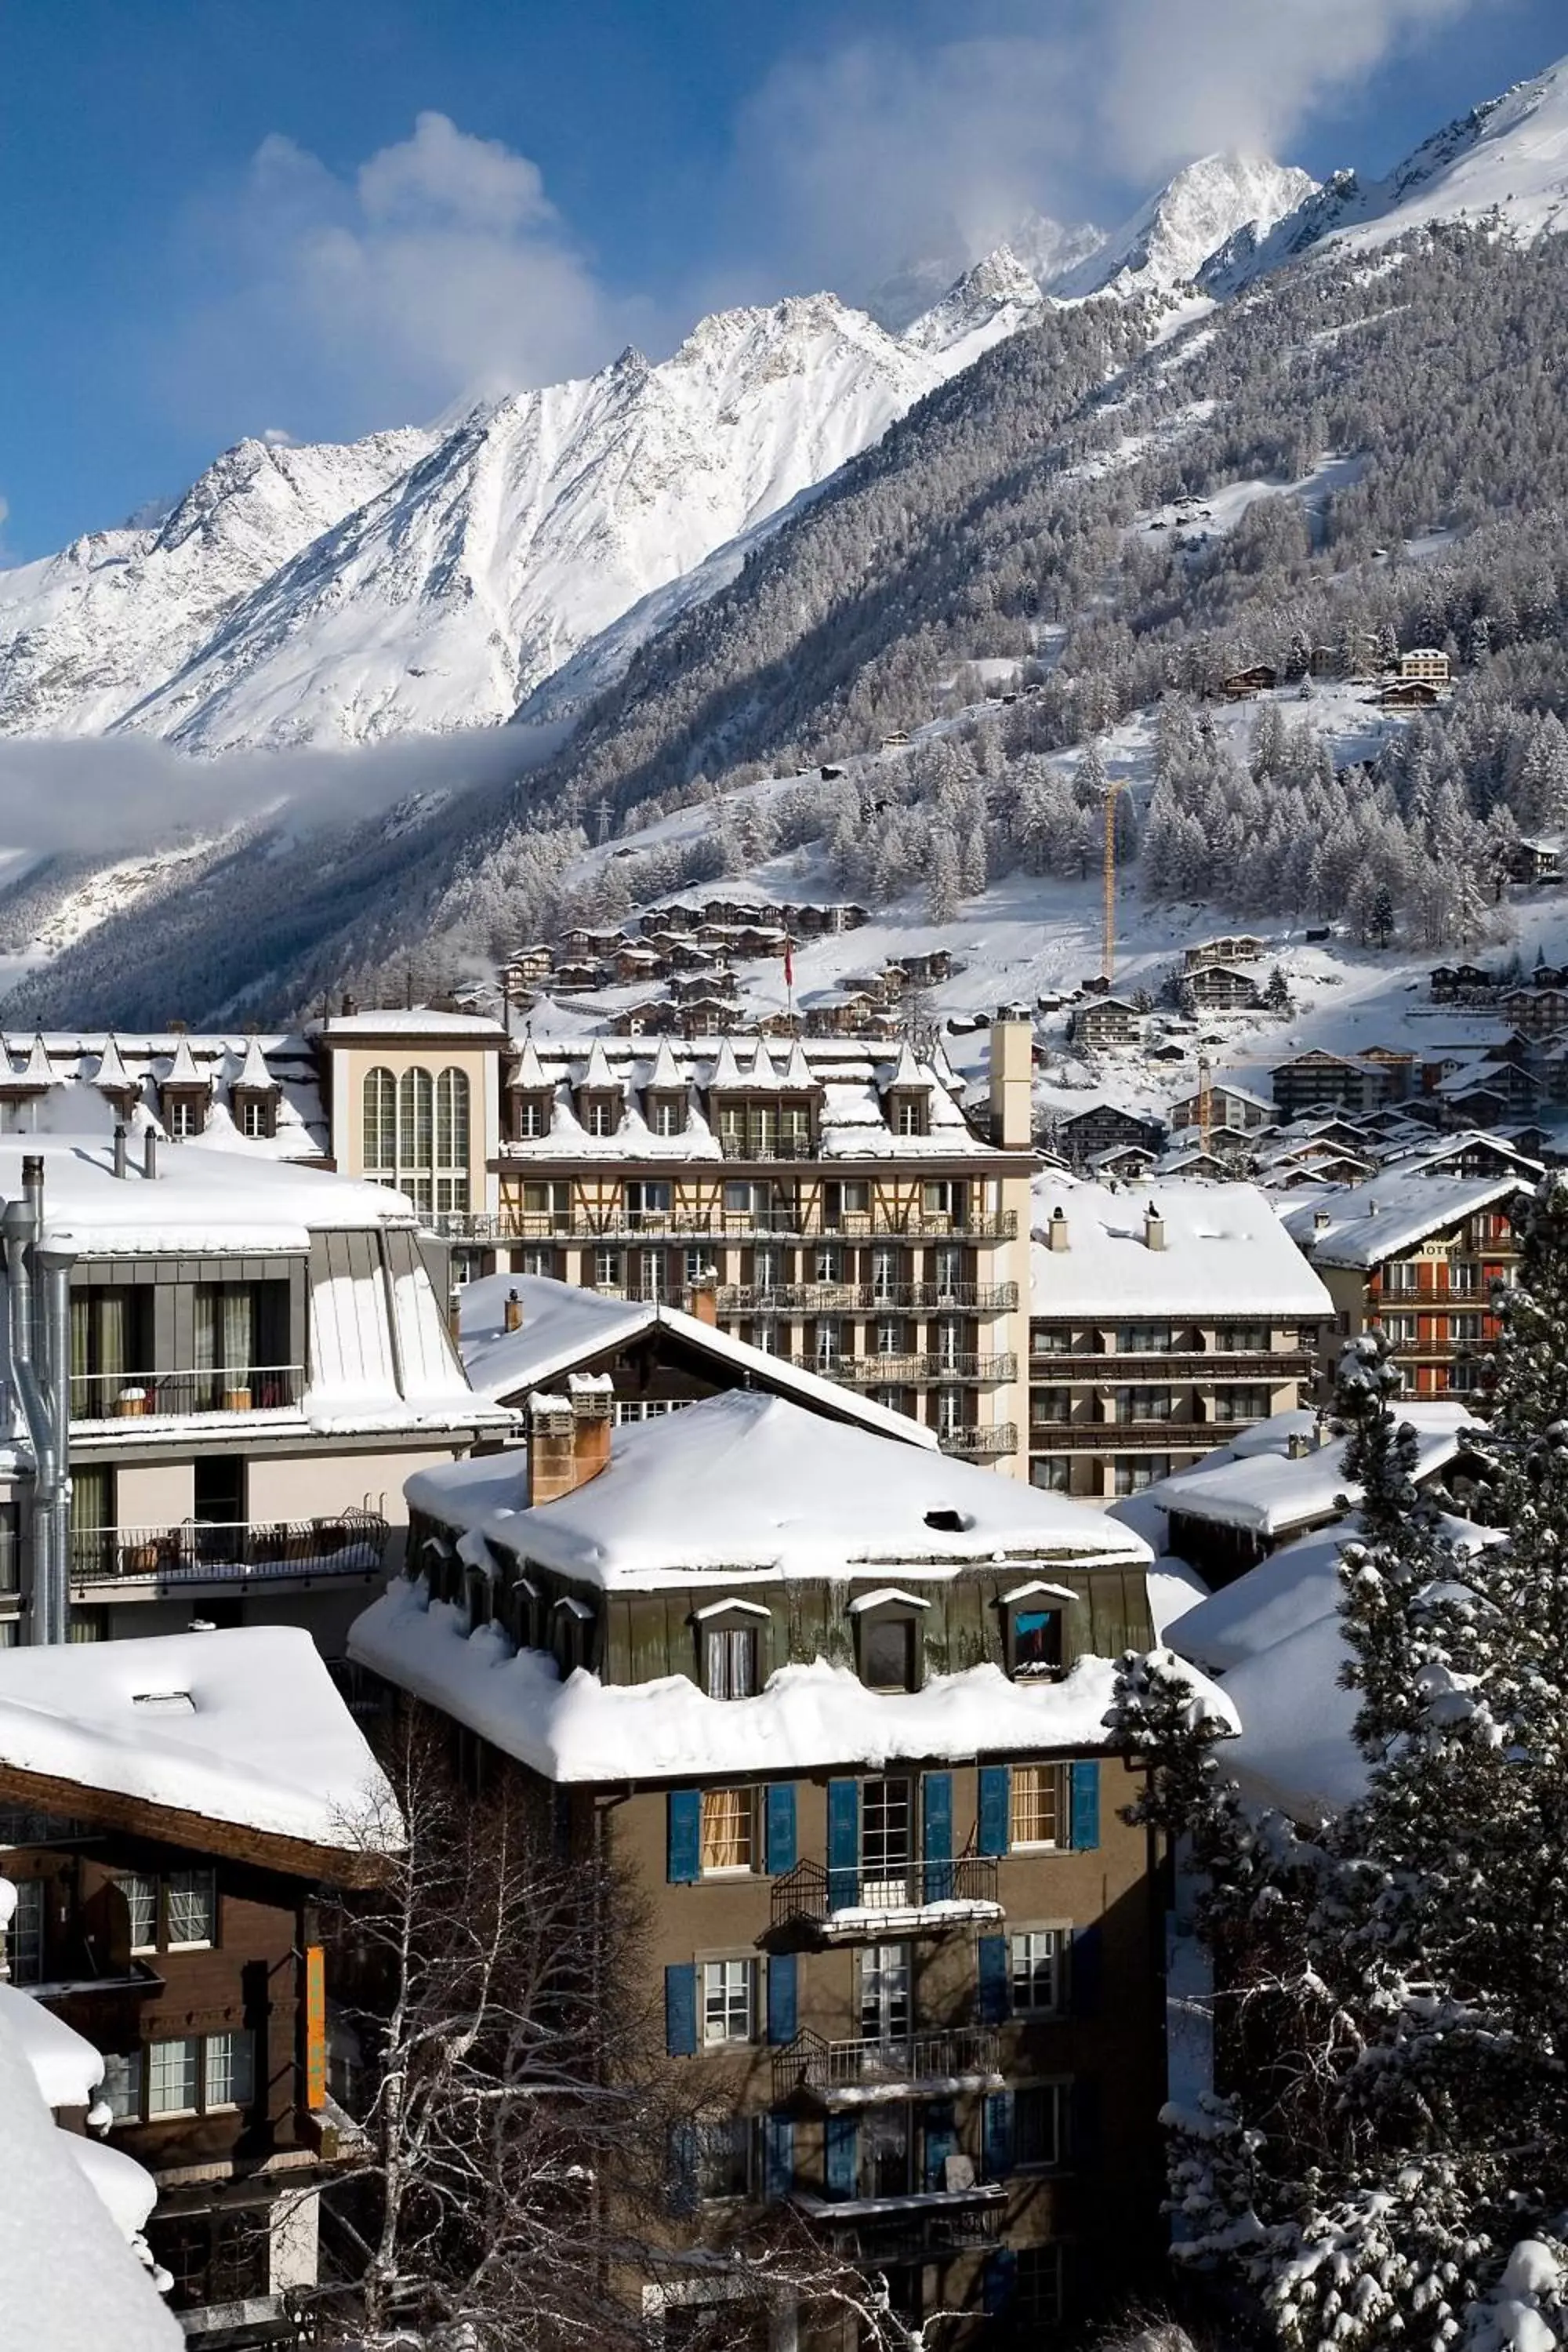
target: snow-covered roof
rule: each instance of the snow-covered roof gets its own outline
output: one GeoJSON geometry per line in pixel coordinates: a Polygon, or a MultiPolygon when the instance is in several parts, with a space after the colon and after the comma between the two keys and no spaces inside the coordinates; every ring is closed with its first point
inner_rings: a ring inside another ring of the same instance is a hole
{"type": "MultiPolygon", "coordinates": [[[[8,2012],[0,2018],[0,2170],[6,2190],[0,2201],[0,2339],[58,2352],[181,2352],[186,2339],[176,2319],[163,2305],[145,2267],[127,2241],[123,2222],[72,2146],[76,2136],[60,2131],[37,2088],[8,2012]]],[[[115,2154],[86,2142],[98,2157],[115,2154]]]]}
{"type": "Polygon", "coordinates": [[[370,1010],[331,1016],[320,1024],[316,1034],[329,1045],[368,1043],[381,1036],[446,1036],[457,1042],[493,1045],[503,1042],[505,1034],[500,1022],[489,1016],[418,1007],[370,1010]]]}
{"type": "Polygon", "coordinates": [[[1031,1253],[1031,1311],[1037,1318],[1235,1314],[1324,1319],[1333,1313],[1328,1292],[1283,1229],[1275,1207],[1257,1186],[1163,1179],[1116,1189],[1056,1173],[1035,1180],[1032,1207],[1037,1235],[1043,1234],[1057,1207],[1066,1214],[1068,1247],[1051,1251],[1037,1239],[1031,1253]],[[1146,1216],[1152,1209],[1163,1222],[1164,1247],[1152,1250],[1144,1240],[1146,1216]]]}
{"type": "Polygon", "coordinates": [[[934,1431],[851,1390],[756,1349],[668,1302],[638,1302],[612,1297],[549,1277],[497,1274],[468,1284],[460,1295],[461,1349],[469,1379],[479,1394],[510,1402],[549,1384],[589,1359],[662,1328],[742,1382],[777,1390],[838,1419],[857,1422],[879,1433],[932,1449],[938,1444],[934,1431]],[[505,1301],[515,1291],[523,1305],[523,1324],[514,1331],[505,1329],[505,1301]]]}
{"type": "Polygon", "coordinates": [[[1384,1169],[1365,1181],[1331,1191],[1284,1214],[1283,1226],[1318,1263],[1354,1268],[1370,1268],[1477,1213],[1511,1200],[1531,1189],[1520,1175],[1472,1178],[1432,1172],[1400,1165],[1384,1169]]]}
{"type": "Polygon", "coordinates": [[[52,1032],[40,1038],[13,1033],[0,1039],[0,1055],[8,1066],[12,1090],[37,1090],[38,1128],[110,1132],[104,1089],[129,1095],[133,1127],[157,1118],[160,1084],[179,1069],[179,1081],[207,1091],[210,1118],[223,1139],[223,1147],[251,1160],[321,1159],[329,1155],[330,1139],[313,1044],[301,1034],[174,1032],[134,1034],[121,1033],[52,1032]],[[276,1090],[277,1129],[272,1136],[245,1137],[227,1118],[234,1086],[263,1086],[276,1090]],[[58,1114],[42,1097],[51,1087],[61,1108],[58,1114]]]}
{"type": "Polygon", "coordinates": [[[797,1576],[843,1576],[872,1567],[896,1569],[900,1577],[945,1577],[990,1559],[1047,1559],[1077,1566],[1144,1565],[1150,1553],[1141,1538],[1079,1503],[921,1448],[897,1445],[758,1391],[732,1391],[700,1402],[671,1416],[616,1431],[610,1465],[577,1490],[536,1508],[523,1507],[527,1486],[519,1472],[510,1509],[497,1507],[489,1486],[469,1490],[470,1465],[459,1464],[416,1473],[405,1487],[410,1504],[446,1524],[475,1529],[516,1554],[605,1590],[655,1589],[737,1576],[776,1581],[797,1576]]]}
{"type": "Polygon", "coordinates": [[[25,1990],[0,1981],[0,2022],[26,2060],[41,2096],[51,2109],[73,2108],[90,2109],[104,2075],[104,2063],[101,2054],[89,2041],[25,1990]]]}
{"type": "MultiPolygon", "coordinates": [[[[1315,1417],[1300,1409],[1271,1416],[1190,1469],[1177,1473],[1149,1488],[1142,1500],[1166,1510],[1269,1537],[1335,1517],[1342,1497],[1353,1504],[1360,1492],[1343,1475],[1344,1439],[1329,1438],[1293,1458],[1289,1450],[1291,1438],[1316,1434],[1315,1417]]],[[[1473,1415],[1458,1403],[1415,1401],[1399,1404],[1399,1418],[1414,1429],[1417,1442],[1416,1476],[1424,1480],[1444,1468],[1461,1451],[1461,1433],[1473,1424],[1473,1415]]]]}
{"type": "Polygon", "coordinates": [[[15,1198],[22,1190],[24,1157],[43,1156],[45,1237],[85,1254],[243,1251],[248,1255],[308,1251],[313,1232],[416,1228],[415,1209],[402,1193],[319,1170],[200,1148],[192,1143],[160,1143],[155,1179],[142,1175],[141,1155],[132,1151],[126,1178],[115,1177],[111,1140],[88,1132],[79,1136],[46,1134],[0,1137],[0,1198],[15,1198]]]}
{"type": "Polygon", "coordinates": [[[182,1815],[195,1822],[189,1842],[224,1852],[224,1831],[236,1829],[339,1859],[351,1872],[385,1845],[396,1815],[390,1790],[308,1633],[288,1625],[0,1650],[0,1780],[14,1790],[37,1779],[55,1784],[55,1807],[96,1818],[95,1799],[134,1801],[139,1821],[182,1815]]]}
{"type": "MultiPolygon", "coordinates": [[[[563,1683],[552,1657],[533,1650],[516,1651],[500,1628],[490,1623],[470,1632],[462,1612],[430,1601],[425,1587],[399,1580],[351,1629],[350,1654],[392,1682],[442,1709],[499,1748],[559,1782],[609,1782],[883,1764],[917,1758],[958,1760],[991,1754],[1092,1750],[1109,1744],[1104,1719],[1114,1692],[1115,1664],[1100,1657],[1082,1657],[1059,1683],[1013,1683],[993,1664],[932,1678],[917,1693],[873,1694],[848,1669],[818,1660],[780,1668],[752,1699],[715,1701],[682,1675],[609,1687],[580,1669],[563,1683]]],[[[1203,1702],[1230,1727],[1235,1715],[1215,1685],[1203,1683],[1203,1702]]]]}

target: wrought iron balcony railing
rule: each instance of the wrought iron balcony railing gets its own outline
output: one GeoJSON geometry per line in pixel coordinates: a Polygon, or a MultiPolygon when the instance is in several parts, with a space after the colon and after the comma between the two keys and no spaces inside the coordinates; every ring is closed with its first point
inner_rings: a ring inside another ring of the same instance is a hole
{"type": "Polygon", "coordinates": [[[279,1523],[223,1523],[191,1519],[175,1526],[125,1526],[72,1530],[70,1540],[70,1576],[74,1587],[143,1581],[164,1584],[262,1580],[309,1576],[366,1575],[382,1569],[390,1536],[389,1524],[378,1515],[351,1510],[339,1516],[279,1523]]]}
{"type": "Polygon", "coordinates": [[[79,1373],[70,1374],[70,1408],[72,1421],[112,1420],[275,1410],[298,1406],[306,1386],[305,1367],[292,1365],[247,1368],[79,1373]]]}
{"type": "Polygon", "coordinates": [[[999,2036],[993,2027],[960,2027],[911,2032],[898,2038],[881,2037],[828,2040],[808,2031],[773,2056],[773,2100],[781,2103],[803,2090],[829,2102],[835,2093],[900,2084],[930,2095],[940,2085],[985,2086],[999,2079],[999,2036]]]}
{"type": "Polygon", "coordinates": [[[857,1387],[900,1387],[952,1384],[999,1385],[1016,1378],[1017,1359],[1012,1355],[979,1356],[972,1354],[885,1354],[822,1356],[815,1353],[798,1353],[788,1359],[795,1369],[815,1371],[824,1378],[857,1387]]]}
{"type": "Polygon", "coordinates": [[[805,1860],[772,1884],[772,1924],[775,1929],[805,1925],[834,1933],[886,1934],[896,1918],[901,1927],[939,1928],[999,1912],[996,1857],[966,1853],[957,1857],[863,1866],[828,1866],[805,1860]]]}
{"type": "Polygon", "coordinates": [[[889,2181],[885,2193],[835,2201],[797,2191],[795,2205],[835,2251],[863,2265],[906,2262],[993,2244],[1000,2239],[1006,2203],[1005,2191],[999,2184],[979,2184],[963,2190],[918,2192],[899,2191],[889,2181]]]}
{"type": "Polygon", "coordinates": [[[1017,1284],[939,1286],[933,1283],[868,1283],[808,1281],[789,1283],[721,1285],[716,1290],[716,1305],[721,1314],[813,1315],[822,1313],[887,1314],[904,1312],[993,1315],[1016,1311],[1019,1296],[1017,1284]]]}
{"type": "Polygon", "coordinates": [[[940,1431],[939,1435],[940,1449],[944,1453],[961,1459],[998,1459],[1018,1451],[1018,1432],[1016,1424],[1009,1422],[983,1425],[973,1424],[940,1431]]]}

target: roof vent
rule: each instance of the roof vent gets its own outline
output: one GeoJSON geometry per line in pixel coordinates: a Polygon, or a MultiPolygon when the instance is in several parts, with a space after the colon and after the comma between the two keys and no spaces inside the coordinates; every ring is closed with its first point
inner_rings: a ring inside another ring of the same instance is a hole
{"type": "Polygon", "coordinates": [[[1156,1206],[1151,1202],[1146,1212],[1144,1223],[1144,1237],[1146,1247],[1152,1251],[1163,1251],[1166,1244],[1164,1222],[1156,1206]]]}
{"type": "Polygon", "coordinates": [[[924,1524],[933,1531],[946,1533],[963,1533],[973,1528],[973,1517],[949,1507],[941,1507],[927,1511],[924,1515],[924,1524]]]}
{"type": "Polygon", "coordinates": [[[1313,1213],[1313,1231],[1318,1234],[1324,1234],[1330,1229],[1332,1221],[1331,1215],[1326,1210],[1319,1209],[1313,1213]]]}
{"type": "Polygon", "coordinates": [[[163,1716],[191,1716],[196,1711],[194,1700],[187,1691],[173,1690],[133,1694],[132,1706],[145,1713],[163,1716]]]}

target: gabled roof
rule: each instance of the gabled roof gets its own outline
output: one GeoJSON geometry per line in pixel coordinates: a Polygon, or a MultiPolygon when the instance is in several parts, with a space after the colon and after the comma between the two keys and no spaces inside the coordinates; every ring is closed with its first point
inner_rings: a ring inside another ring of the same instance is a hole
{"type": "Polygon", "coordinates": [[[602,1040],[596,1036],[593,1041],[581,1085],[584,1090],[616,1090],[620,1083],[610,1068],[602,1040]]]}
{"type": "Polygon", "coordinates": [[[1284,1226],[1317,1263],[1367,1270],[1477,1213],[1528,1193],[1532,1188],[1528,1180],[1516,1174],[1472,1179],[1395,1164],[1378,1171],[1364,1181],[1332,1191],[1286,1214],[1284,1226]]]}
{"type": "Polygon", "coordinates": [[[13,1067],[0,1074],[0,1084],[8,1076],[13,1087],[46,1091],[56,1083],[56,1075],[41,1034],[35,1036],[26,1066],[18,1072],[13,1067]]]}
{"type": "MultiPolygon", "coordinates": [[[[1345,1439],[1331,1438],[1292,1458],[1288,1448],[1292,1437],[1315,1434],[1315,1417],[1303,1408],[1272,1416],[1188,1470],[1179,1472],[1146,1490],[1143,1505],[1266,1537],[1279,1536],[1342,1516],[1341,1501],[1354,1505],[1361,1492],[1344,1475],[1345,1439]]],[[[1400,1401],[1398,1417],[1416,1433],[1418,1480],[1433,1476],[1461,1452],[1461,1433],[1473,1424],[1473,1417],[1462,1404],[1434,1401],[1400,1401]]]]}
{"type": "Polygon", "coordinates": [[[247,1040],[244,1058],[237,1075],[232,1083],[235,1087],[256,1093],[279,1092],[279,1083],[271,1072],[257,1035],[253,1033],[247,1040]]]}
{"type": "Polygon", "coordinates": [[[915,1058],[910,1041],[906,1037],[902,1042],[897,1063],[881,1081],[882,1092],[887,1093],[898,1090],[930,1092],[931,1080],[915,1058]]]}
{"type": "Polygon", "coordinates": [[[719,1052],[708,1079],[709,1092],[742,1090],[746,1082],[742,1078],[730,1037],[726,1034],[721,1041],[719,1052]]]}
{"type": "Polygon", "coordinates": [[[104,1094],[132,1094],[138,1090],[126,1067],[115,1037],[111,1033],[107,1039],[96,1070],[89,1082],[104,1094]]]}
{"type": "Polygon", "coordinates": [[[820,1092],[820,1081],[812,1074],[800,1040],[797,1035],[793,1042],[791,1051],[780,1081],[781,1091],[796,1092],[820,1092]]]}
{"type": "Polygon", "coordinates": [[[668,1036],[659,1040],[646,1084],[648,1090],[676,1093],[686,1093],[688,1080],[675,1059],[668,1036]]]}
{"type": "Polygon", "coordinates": [[[181,1033],[174,1054],[166,1070],[160,1074],[160,1084],[167,1087],[197,1089],[211,1088],[211,1074],[198,1068],[192,1051],[188,1034],[181,1033]]]}
{"type": "Polygon", "coordinates": [[[531,1034],[526,1036],[517,1067],[509,1083],[511,1088],[518,1091],[545,1091],[549,1089],[550,1082],[542,1066],[533,1039],[531,1034]]]}

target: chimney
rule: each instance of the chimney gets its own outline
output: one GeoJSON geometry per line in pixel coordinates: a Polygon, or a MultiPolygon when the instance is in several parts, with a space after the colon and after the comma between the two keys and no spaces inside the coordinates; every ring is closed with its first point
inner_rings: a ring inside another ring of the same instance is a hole
{"type": "Polygon", "coordinates": [[[530,1502],[533,1507],[559,1499],[592,1479],[608,1465],[611,1456],[613,1384],[609,1374],[575,1374],[569,1376],[568,1394],[537,1392],[529,1402],[530,1502]]]}
{"type": "Polygon", "coordinates": [[[1329,1212],[1320,1209],[1314,1212],[1313,1220],[1313,1232],[1320,1234],[1326,1233],[1330,1228],[1332,1221],[1329,1212]]]}
{"type": "Polygon", "coordinates": [[[124,1181],[128,1175],[128,1143],[127,1129],[123,1121],[116,1121],[113,1132],[113,1171],[116,1178],[124,1181]]]}
{"type": "Polygon", "coordinates": [[[449,1287],[447,1306],[447,1328],[453,1347],[460,1351],[461,1337],[461,1294],[457,1286],[449,1287]]]}
{"type": "Polygon", "coordinates": [[[505,1331],[509,1333],[515,1332],[523,1326],[523,1305],[520,1292],[514,1287],[507,1295],[503,1310],[503,1323],[505,1331]]]}
{"type": "Polygon", "coordinates": [[[1144,1239],[1147,1249],[1163,1252],[1166,1246],[1164,1221],[1152,1201],[1146,1210],[1144,1223],[1144,1239]]]}
{"type": "Polygon", "coordinates": [[[1311,1438],[1307,1432],[1293,1431],[1289,1435],[1287,1448],[1287,1458],[1292,1461],[1303,1459],[1313,1450],[1311,1438]]]}
{"type": "Polygon", "coordinates": [[[716,1277],[712,1268],[706,1268],[692,1282],[689,1287],[687,1311],[700,1321],[711,1328],[717,1328],[716,1277]]]}
{"type": "Polygon", "coordinates": [[[158,1175],[156,1130],[149,1125],[144,1137],[143,1176],[146,1181],[154,1181],[158,1175]]]}
{"type": "Polygon", "coordinates": [[[991,1140],[994,1146],[1010,1150],[1029,1150],[1033,1140],[1033,1026],[1028,1019],[997,1018],[989,1028],[989,1099],[991,1140]]]}
{"type": "Polygon", "coordinates": [[[1062,1208],[1058,1205],[1053,1211],[1047,1230],[1047,1245],[1051,1252],[1066,1252],[1069,1247],[1069,1232],[1068,1221],[1062,1208]]]}
{"type": "Polygon", "coordinates": [[[612,1452],[613,1382],[610,1373],[569,1375],[568,1386],[573,1415],[574,1486],[582,1486],[608,1466],[612,1452]]]}
{"type": "Polygon", "coordinates": [[[356,1000],[350,994],[346,992],[342,997],[341,1010],[342,1017],[348,1018],[356,1014],[358,1009],[356,1000]]]}

